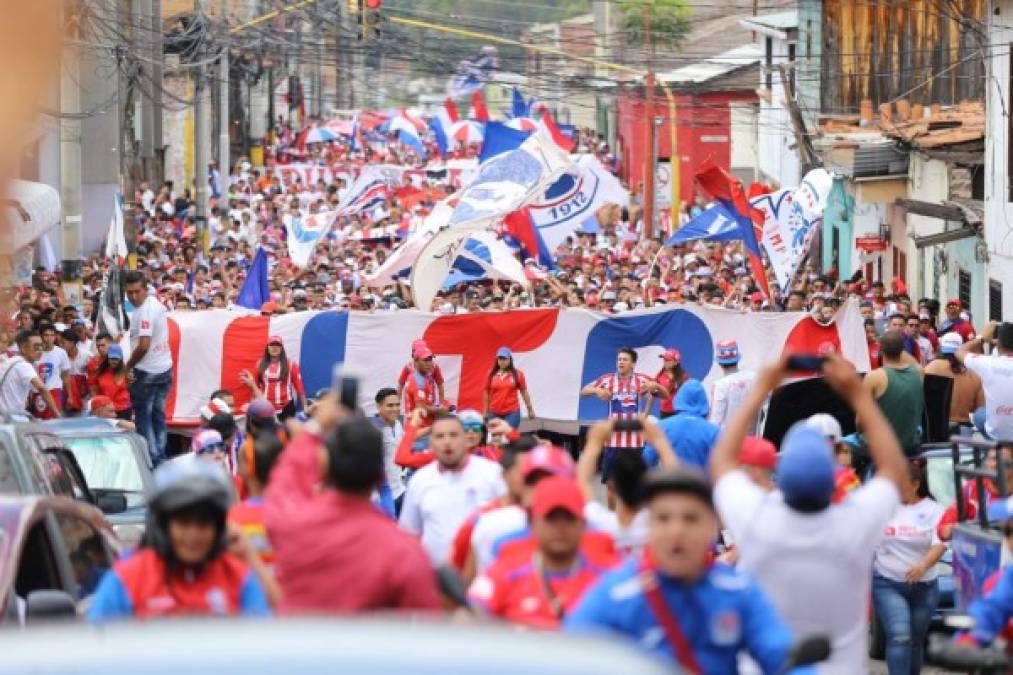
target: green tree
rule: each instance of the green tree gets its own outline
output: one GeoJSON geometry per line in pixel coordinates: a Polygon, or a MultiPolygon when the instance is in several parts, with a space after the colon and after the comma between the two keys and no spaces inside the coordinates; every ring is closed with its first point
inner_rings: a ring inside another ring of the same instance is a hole
{"type": "Polygon", "coordinates": [[[633,45],[644,45],[644,12],[648,12],[651,28],[651,39],[654,45],[672,48],[679,45],[691,30],[690,18],[691,12],[685,0],[622,0],[621,7],[627,43],[633,45]]]}

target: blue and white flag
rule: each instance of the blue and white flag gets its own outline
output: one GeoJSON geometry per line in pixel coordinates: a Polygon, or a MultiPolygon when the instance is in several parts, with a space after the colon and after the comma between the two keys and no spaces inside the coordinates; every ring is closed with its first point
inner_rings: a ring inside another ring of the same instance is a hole
{"type": "Polygon", "coordinates": [[[462,192],[449,224],[450,228],[469,227],[487,227],[508,214],[530,203],[542,195],[546,187],[573,165],[570,156],[556,145],[543,131],[532,134],[519,148],[499,155],[480,165],[474,177],[462,192]]]}
{"type": "Polygon", "coordinates": [[[456,108],[451,99],[447,98],[442,106],[430,121],[429,125],[432,130],[441,155],[446,155],[449,150],[452,146],[452,129],[454,124],[458,119],[458,113],[456,108]]]}
{"type": "Polygon", "coordinates": [[[480,164],[492,158],[520,147],[532,132],[513,128],[501,122],[490,121],[485,123],[484,136],[481,150],[478,157],[480,164]]]}
{"type": "Polygon", "coordinates": [[[448,82],[447,93],[451,98],[457,99],[467,97],[480,90],[489,79],[492,72],[497,66],[496,47],[487,46],[483,49],[481,54],[472,59],[466,59],[460,62],[455,73],[448,82]]]}
{"type": "Polygon", "coordinates": [[[369,209],[386,200],[388,196],[389,189],[400,184],[405,168],[394,165],[367,165],[351,186],[336,208],[336,212],[338,216],[353,214],[369,209]]]}
{"type": "Polygon", "coordinates": [[[443,230],[432,237],[413,265],[411,276],[412,293],[417,307],[428,312],[437,293],[449,279],[457,279],[456,283],[469,280],[486,279],[509,280],[526,286],[528,282],[523,268],[508,245],[498,239],[495,232],[471,228],[443,230]]]}
{"type": "Polygon", "coordinates": [[[553,250],[578,229],[585,232],[596,227],[596,214],[603,207],[610,204],[629,206],[629,194],[618,179],[605,168],[594,155],[581,155],[571,169],[548,187],[542,199],[529,207],[532,222],[549,250],[553,250]]]}
{"type": "Polygon", "coordinates": [[[716,203],[689,221],[665,242],[665,246],[672,246],[695,240],[722,241],[742,240],[742,232],[739,221],[722,203],[716,203]]]}
{"type": "Polygon", "coordinates": [[[297,267],[304,269],[308,266],[318,242],[329,232],[338,215],[335,211],[324,211],[319,213],[301,215],[294,217],[289,214],[285,215],[284,220],[287,233],[287,245],[291,260],[297,267]]]}

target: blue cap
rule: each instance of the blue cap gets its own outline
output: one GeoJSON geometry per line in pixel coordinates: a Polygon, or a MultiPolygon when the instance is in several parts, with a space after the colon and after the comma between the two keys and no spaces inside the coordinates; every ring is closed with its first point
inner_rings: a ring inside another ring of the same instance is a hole
{"type": "Polygon", "coordinates": [[[503,346],[499,348],[496,354],[496,358],[505,358],[512,359],[512,354],[508,347],[503,346]]]}
{"type": "Polygon", "coordinates": [[[834,462],[830,444],[827,439],[820,431],[800,424],[791,428],[782,443],[780,457],[777,468],[777,485],[781,492],[787,505],[799,511],[812,512],[821,510],[829,506],[834,489],[834,462]]]}
{"type": "Polygon", "coordinates": [[[108,358],[114,358],[122,360],[124,357],[123,348],[118,344],[113,344],[108,348],[107,355],[108,358]]]}
{"type": "Polygon", "coordinates": [[[993,501],[988,508],[988,520],[994,522],[1002,522],[1013,518],[1013,497],[1009,497],[1004,499],[993,501]]]}

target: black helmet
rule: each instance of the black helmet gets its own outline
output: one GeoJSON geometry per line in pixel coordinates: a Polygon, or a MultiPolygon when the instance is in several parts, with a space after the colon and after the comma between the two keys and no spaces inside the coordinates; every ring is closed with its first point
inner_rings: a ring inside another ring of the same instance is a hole
{"type": "Polygon", "coordinates": [[[226,542],[226,515],[233,501],[233,487],[221,466],[214,462],[188,455],[161,465],[154,473],[155,487],[149,498],[145,541],[169,564],[176,563],[168,533],[168,522],[172,515],[196,507],[207,509],[213,515],[219,536],[204,562],[210,562],[224,550],[226,542]]]}

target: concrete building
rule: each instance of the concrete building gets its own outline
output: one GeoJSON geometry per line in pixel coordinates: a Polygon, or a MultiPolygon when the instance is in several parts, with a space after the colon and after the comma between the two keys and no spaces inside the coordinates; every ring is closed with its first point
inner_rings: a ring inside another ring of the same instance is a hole
{"type": "Polygon", "coordinates": [[[800,184],[800,165],[798,140],[788,108],[787,90],[794,89],[798,33],[798,10],[789,10],[739,20],[741,26],[754,32],[763,48],[763,58],[757,92],[759,98],[756,125],[757,136],[755,157],[757,180],[778,187],[791,187],[800,184]],[[785,67],[789,80],[784,82],[781,66],[785,67]]]}
{"type": "MultiPolygon", "coordinates": [[[[1013,70],[1008,48],[991,50],[988,62],[988,86],[986,90],[986,137],[984,195],[985,203],[985,237],[987,258],[987,284],[988,318],[998,320],[1013,318],[1013,177],[1010,170],[1013,165],[1013,135],[1010,130],[1010,118],[1013,102],[1013,70]]],[[[989,44],[1006,45],[1013,43],[1013,0],[991,0],[987,38],[989,44]]]]}

